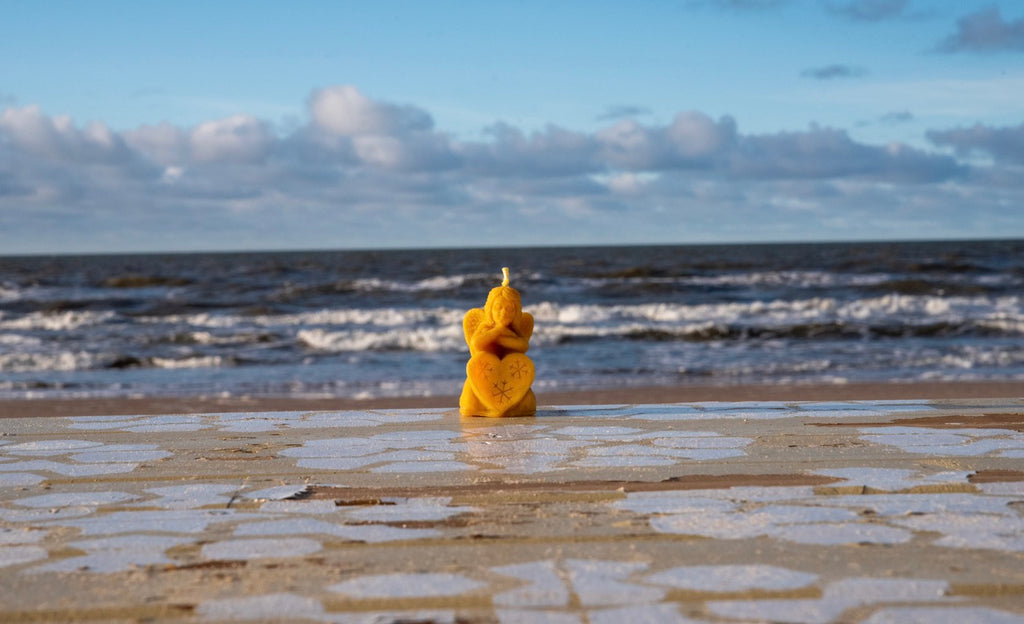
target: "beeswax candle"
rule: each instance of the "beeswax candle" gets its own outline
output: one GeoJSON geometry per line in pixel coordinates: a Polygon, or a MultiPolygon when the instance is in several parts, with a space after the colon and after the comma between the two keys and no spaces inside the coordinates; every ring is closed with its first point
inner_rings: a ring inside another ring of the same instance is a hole
{"type": "Polygon", "coordinates": [[[467,377],[460,399],[460,411],[463,415],[496,417],[511,416],[530,416],[536,413],[536,399],[531,387],[535,374],[533,362],[525,355],[534,325],[533,315],[522,311],[520,293],[510,286],[509,268],[503,267],[503,283],[489,292],[484,308],[469,309],[463,320],[465,338],[470,351],[470,358],[467,364],[467,377]]]}

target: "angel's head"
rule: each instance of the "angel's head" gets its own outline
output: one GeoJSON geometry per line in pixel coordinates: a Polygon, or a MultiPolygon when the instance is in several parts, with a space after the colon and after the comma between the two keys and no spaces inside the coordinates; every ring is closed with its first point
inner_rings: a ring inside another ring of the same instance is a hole
{"type": "Polygon", "coordinates": [[[507,326],[519,319],[522,313],[521,299],[518,291],[508,286],[500,286],[492,289],[489,294],[485,306],[485,313],[498,325],[507,326]]]}

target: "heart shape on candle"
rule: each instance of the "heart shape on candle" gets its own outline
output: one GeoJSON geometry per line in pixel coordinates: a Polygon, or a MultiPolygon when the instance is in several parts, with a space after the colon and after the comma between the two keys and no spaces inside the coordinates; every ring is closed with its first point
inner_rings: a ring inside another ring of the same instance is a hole
{"type": "Polygon", "coordinates": [[[521,353],[511,353],[500,359],[496,355],[484,352],[473,356],[467,364],[467,376],[476,391],[477,396],[486,408],[499,414],[522,401],[529,391],[535,375],[534,365],[528,357],[521,353]]]}

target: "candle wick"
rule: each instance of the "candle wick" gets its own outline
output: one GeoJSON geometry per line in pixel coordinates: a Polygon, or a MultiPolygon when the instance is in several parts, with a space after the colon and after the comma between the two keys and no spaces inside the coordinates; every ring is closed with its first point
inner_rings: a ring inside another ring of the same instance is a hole
{"type": "Polygon", "coordinates": [[[509,272],[509,267],[503,267],[502,269],[503,277],[502,286],[505,287],[509,286],[510,281],[509,272]]]}

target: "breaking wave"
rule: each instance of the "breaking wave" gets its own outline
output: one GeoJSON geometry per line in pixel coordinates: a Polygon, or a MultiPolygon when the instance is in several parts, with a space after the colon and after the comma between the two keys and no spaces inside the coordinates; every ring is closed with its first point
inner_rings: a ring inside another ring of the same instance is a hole
{"type": "Polygon", "coordinates": [[[865,380],[972,378],[1024,378],[1024,297],[1024,242],[994,242],[747,246],[218,254],[0,259],[0,395],[70,391],[88,394],[235,393],[255,392],[394,395],[459,387],[467,353],[461,322],[467,309],[482,305],[501,265],[512,266],[513,282],[536,321],[530,352],[535,353],[540,385],[562,387],[685,382],[689,380],[783,382],[796,379],[865,380]]]}

